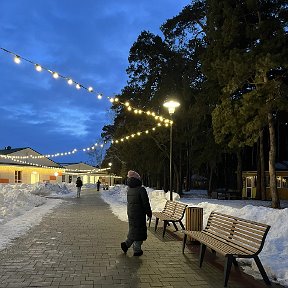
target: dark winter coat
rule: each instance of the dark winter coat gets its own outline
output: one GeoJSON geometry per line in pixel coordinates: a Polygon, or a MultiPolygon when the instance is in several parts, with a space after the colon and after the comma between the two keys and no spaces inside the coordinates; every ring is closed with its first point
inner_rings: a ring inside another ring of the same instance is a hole
{"type": "Polygon", "coordinates": [[[146,216],[151,217],[152,213],[146,189],[142,187],[142,183],[139,179],[133,178],[128,178],[127,185],[128,183],[127,200],[127,210],[129,226],[128,239],[136,241],[143,241],[147,239],[147,235],[146,216]]]}
{"type": "Polygon", "coordinates": [[[82,187],[83,185],[82,180],[81,179],[77,179],[76,182],[76,187],[82,187]]]}

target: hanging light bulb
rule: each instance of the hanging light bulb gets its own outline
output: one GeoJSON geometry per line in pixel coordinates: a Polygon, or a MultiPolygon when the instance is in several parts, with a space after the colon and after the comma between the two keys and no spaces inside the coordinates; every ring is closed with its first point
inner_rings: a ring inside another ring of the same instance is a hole
{"type": "Polygon", "coordinates": [[[70,86],[71,85],[73,84],[73,80],[71,78],[67,80],[67,82],[70,86]]]}
{"type": "Polygon", "coordinates": [[[93,92],[93,87],[89,86],[91,87],[88,87],[88,91],[91,92],[93,92]]]}
{"type": "Polygon", "coordinates": [[[77,88],[79,90],[81,87],[77,82],[76,86],[76,90],[77,88]]]}
{"type": "Polygon", "coordinates": [[[17,64],[19,64],[21,61],[20,57],[16,55],[14,58],[14,62],[17,64]]]}
{"type": "Polygon", "coordinates": [[[59,79],[59,74],[57,72],[53,72],[53,75],[52,73],[53,78],[57,79],[58,77],[59,79]]]}
{"type": "Polygon", "coordinates": [[[42,67],[38,64],[36,64],[35,67],[36,71],[41,72],[42,71],[42,67]]]}

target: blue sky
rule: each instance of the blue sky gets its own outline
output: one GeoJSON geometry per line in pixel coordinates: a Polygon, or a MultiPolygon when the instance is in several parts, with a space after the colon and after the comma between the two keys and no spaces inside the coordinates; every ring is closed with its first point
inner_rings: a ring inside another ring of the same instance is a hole
{"type": "MultiPolygon", "coordinates": [[[[14,63],[12,55],[0,50],[0,80],[1,86],[0,127],[1,131],[0,150],[9,145],[14,148],[29,147],[43,154],[50,154],[88,147],[99,141],[102,128],[113,120],[113,116],[109,110],[110,104],[107,98],[119,93],[126,83],[127,79],[125,71],[128,65],[129,49],[143,30],[147,30],[156,34],[161,35],[159,28],[166,20],[175,16],[187,5],[192,1],[185,0],[124,0],[118,1],[108,0],[104,1],[90,0],[51,0],[47,1],[31,0],[0,0],[0,47],[4,48],[45,67],[73,79],[86,87],[92,86],[95,92],[103,93],[103,100],[98,100],[95,93],[90,93],[82,89],[78,90],[74,87],[70,86],[62,79],[55,79],[46,71],[36,72],[33,65],[23,61],[18,65],[14,63]]],[[[57,162],[68,162],[89,161],[87,155],[82,152],[71,156],[52,159],[57,162]]]]}

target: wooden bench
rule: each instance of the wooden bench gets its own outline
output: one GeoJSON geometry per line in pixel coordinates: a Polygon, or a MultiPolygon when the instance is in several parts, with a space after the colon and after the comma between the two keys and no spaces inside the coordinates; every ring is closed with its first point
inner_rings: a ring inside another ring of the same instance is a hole
{"type": "Polygon", "coordinates": [[[224,270],[224,287],[226,287],[228,281],[232,263],[236,266],[238,266],[236,258],[253,258],[255,261],[264,281],[267,285],[271,285],[270,281],[258,256],[263,247],[266,236],[271,226],[216,212],[212,212],[209,217],[206,228],[201,231],[191,231],[183,230],[184,236],[183,240],[182,253],[184,253],[187,237],[188,236],[200,242],[201,246],[200,248],[199,265],[201,268],[206,248],[206,246],[212,249],[213,253],[217,252],[226,258],[224,270]]]}
{"type": "MultiPolygon", "coordinates": [[[[168,223],[171,222],[174,226],[176,230],[177,231],[178,231],[178,227],[177,227],[176,223],[179,223],[182,229],[186,229],[185,228],[182,222],[185,212],[185,210],[188,205],[183,203],[167,200],[167,201],[164,208],[161,212],[152,212],[152,215],[156,217],[155,227],[155,231],[156,231],[158,224],[159,220],[164,221],[163,230],[163,239],[165,234],[167,225],[171,225],[168,223]]],[[[151,219],[150,217],[149,224],[149,228],[151,223],[151,219]]]]}

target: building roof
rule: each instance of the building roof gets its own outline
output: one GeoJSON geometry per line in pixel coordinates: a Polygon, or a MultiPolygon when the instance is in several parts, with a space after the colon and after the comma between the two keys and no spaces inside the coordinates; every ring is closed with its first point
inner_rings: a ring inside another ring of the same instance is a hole
{"type": "Polygon", "coordinates": [[[5,149],[1,149],[0,151],[0,155],[6,155],[16,152],[29,148],[30,147],[20,148],[13,148],[13,150],[10,146],[6,146],[8,147],[5,147],[5,149]]]}
{"type": "Polygon", "coordinates": [[[12,159],[6,159],[2,157],[0,159],[0,164],[7,165],[7,164],[11,165],[22,166],[34,166],[33,164],[44,166],[54,167],[61,168],[61,165],[54,161],[48,158],[43,155],[40,153],[29,147],[19,148],[12,148],[9,146],[5,147],[5,149],[1,149],[0,151],[0,155],[6,155],[15,154],[10,156],[24,156],[23,154],[27,154],[25,156],[27,156],[31,154],[31,150],[34,156],[43,156],[45,157],[39,158],[35,158],[23,159],[23,162],[18,163],[13,161],[12,159]]]}

